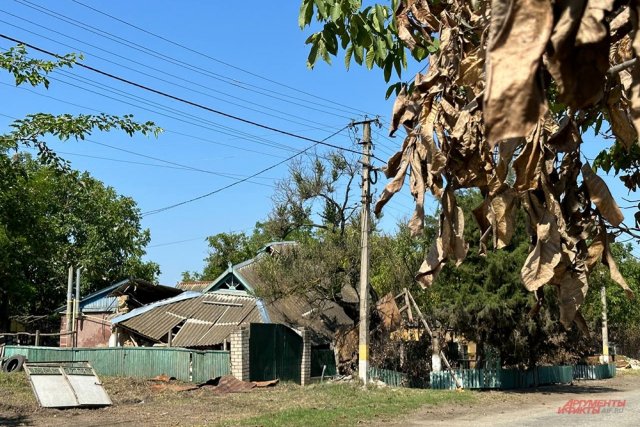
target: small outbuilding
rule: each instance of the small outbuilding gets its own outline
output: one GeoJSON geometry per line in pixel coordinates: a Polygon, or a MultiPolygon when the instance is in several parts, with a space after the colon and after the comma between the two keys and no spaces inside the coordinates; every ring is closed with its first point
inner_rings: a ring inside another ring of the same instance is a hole
{"type": "MultiPolygon", "coordinates": [[[[87,295],[78,302],[79,311],[75,326],[77,333],[76,347],[108,347],[112,328],[111,319],[117,315],[159,300],[181,294],[182,290],[176,288],[154,284],[140,279],[126,279],[87,295]]],[[[67,316],[66,305],[55,310],[61,314],[60,327],[60,333],[67,332],[67,321],[72,322],[72,315],[67,316]]],[[[74,343],[71,335],[62,335],[60,341],[60,347],[72,347],[74,343]]]]}

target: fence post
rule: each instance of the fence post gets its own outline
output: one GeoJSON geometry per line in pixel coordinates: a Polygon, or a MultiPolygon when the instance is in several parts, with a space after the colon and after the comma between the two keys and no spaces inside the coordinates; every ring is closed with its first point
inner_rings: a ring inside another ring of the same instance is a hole
{"type": "Polygon", "coordinates": [[[242,381],[249,381],[250,377],[249,362],[250,362],[249,351],[249,330],[244,327],[233,332],[230,337],[231,349],[231,372],[233,376],[242,381]]]}
{"type": "Polygon", "coordinates": [[[36,330],[35,335],[35,345],[36,347],[39,346],[40,342],[40,331],[38,330],[36,330]]]}
{"type": "Polygon", "coordinates": [[[301,333],[303,341],[303,348],[301,362],[301,385],[304,386],[310,384],[311,370],[311,343],[309,331],[307,328],[301,328],[301,333]]]}

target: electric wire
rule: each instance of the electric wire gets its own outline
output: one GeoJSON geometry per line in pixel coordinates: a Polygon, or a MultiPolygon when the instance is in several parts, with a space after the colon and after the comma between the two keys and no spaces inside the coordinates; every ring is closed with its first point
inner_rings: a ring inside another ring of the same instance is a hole
{"type": "MultiPolygon", "coordinates": [[[[361,154],[357,151],[325,142],[326,138],[323,140],[318,140],[301,135],[248,119],[232,114],[192,101],[183,98],[130,80],[82,63],[76,63],[75,65],[134,87],[195,107],[209,112],[256,127],[268,130],[298,139],[356,154],[361,154]]],[[[0,37],[13,42],[18,43],[35,50],[60,59],[60,55],[34,45],[0,33],[0,37]]],[[[344,130],[343,127],[340,131],[344,130]]]]}
{"type": "Polygon", "coordinates": [[[143,212],[141,216],[143,217],[160,213],[186,204],[194,202],[213,195],[251,179],[263,173],[273,169],[307,152],[328,139],[336,135],[340,132],[348,127],[348,125],[343,128],[326,137],[323,141],[320,141],[292,155],[285,159],[252,174],[245,178],[241,179],[202,195],[180,202],[160,208],[145,212],[143,212]]]}
{"type": "MultiPolygon", "coordinates": [[[[351,111],[358,111],[366,115],[377,116],[359,109],[325,98],[319,96],[263,76],[256,73],[231,64],[194,49],[152,32],[136,25],[77,0],[70,0],[75,3],[102,15],[110,18],[128,26],[176,46],[233,69],[239,71],[268,82],[314,98],[322,100],[345,108],[351,111]]],[[[296,99],[303,100],[298,98],[293,98],[296,99]]]]}
{"type": "MultiPolygon", "coordinates": [[[[104,61],[134,72],[177,87],[223,102],[265,115],[298,124],[303,124],[297,121],[285,118],[272,113],[260,110],[254,107],[259,107],[311,123],[315,123],[321,126],[330,127],[329,125],[318,123],[304,117],[275,109],[271,106],[261,104],[218,90],[155,67],[151,65],[140,62],[76,38],[6,11],[0,9],[1,12],[9,15],[70,39],[87,45],[114,56],[144,67],[144,68],[156,71],[176,79],[204,89],[210,92],[217,93],[248,104],[244,105],[239,103],[218,97],[202,91],[166,79],[125,65],[119,62],[108,59],[96,54],[62,42],[39,33],[0,19],[0,22],[41,38],[76,51],[82,52],[104,61]]],[[[318,126],[317,130],[325,130],[318,126]]]]}
{"type": "MultiPolygon", "coordinates": [[[[169,129],[163,128],[163,133],[173,134],[214,145],[222,146],[241,151],[253,153],[271,157],[283,159],[283,156],[239,146],[209,139],[169,129]]],[[[38,96],[47,98],[65,104],[97,113],[101,113],[101,111],[90,107],[81,105],[46,94],[38,92],[32,89],[23,87],[16,87],[8,83],[0,82],[1,85],[7,86],[16,89],[26,91],[38,96]]],[[[183,120],[176,119],[183,123],[189,124],[207,129],[206,127],[183,120]]],[[[159,113],[161,115],[172,118],[171,116],[159,113]]],[[[6,116],[10,118],[12,116],[6,116]]]]}
{"type": "MultiPolygon", "coordinates": [[[[153,57],[191,70],[198,73],[232,85],[245,90],[249,90],[252,92],[260,92],[255,88],[249,89],[236,82],[236,81],[212,72],[208,70],[168,56],[162,53],[146,47],[90,25],[81,22],[40,5],[36,5],[27,1],[15,0],[18,3],[44,14],[82,29],[89,32],[123,45],[153,57]]],[[[350,119],[350,117],[324,110],[300,104],[297,104],[303,107],[321,112],[327,114],[342,118],[350,119]]],[[[274,95],[266,94],[262,93],[262,95],[292,103],[292,101],[287,101],[274,95]]]]}

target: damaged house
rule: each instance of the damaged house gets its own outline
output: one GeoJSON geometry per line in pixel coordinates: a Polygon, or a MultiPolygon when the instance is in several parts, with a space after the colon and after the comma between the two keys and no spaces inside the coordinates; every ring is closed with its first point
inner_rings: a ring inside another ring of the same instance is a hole
{"type": "MultiPolygon", "coordinates": [[[[61,314],[60,327],[60,333],[67,332],[67,321],[71,322],[72,329],[77,331],[77,338],[76,347],[105,347],[109,345],[112,329],[112,318],[117,315],[154,302],[181,294],[182,290],[171,287],[154,284],[141,279],[130,278],[121,281],[87,295],[78,302],[78,311],[73,322],[74,312],[68,315],[66,306],[60,307],[55,311],[61,314]]],[[[60,339],[60,347],[73,347],[72,337],[67,335],[62,335],[60,339]]]]}
{"type": "Polygon", "coordinates": [[[219,349],[226,348],[231,333],[240,327],[255,323],[284,325],[296,330],[305,327],[309,332],[313,347],[329,348],[339,327],[353,326],[352,321],[336,303],[326,300],[309,303],[308,299],[298,295],[292,295],[272,301],[266,301],[256,296],[269,285],[260,278],[256,268],[261,258],[272,254],[274,250],[285,248],[293,242],[281,242],[268,245],[260,251],[255,258],[231,266],[215,280],[203,289],[202,293],[187,291],[179,295],[138,308],[112,319],[120,344],[130,340],[139,345],[161,345],[205,349],[219,349]]]}

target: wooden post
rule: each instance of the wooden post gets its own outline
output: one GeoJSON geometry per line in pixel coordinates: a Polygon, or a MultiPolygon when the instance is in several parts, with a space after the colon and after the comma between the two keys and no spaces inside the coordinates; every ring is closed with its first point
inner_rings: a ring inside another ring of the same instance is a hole
{"type": "Polygon", "coordinates": [[[172,347],[172,330],[169,330],[168,335],[167,345],[168,347],[172,347]]]}
{"type": "Polygon", "coordinates": [[[36,347],[40,345],[40,331],[38,330],[36,330],[35,335],[35,345],[36,347]]]}

